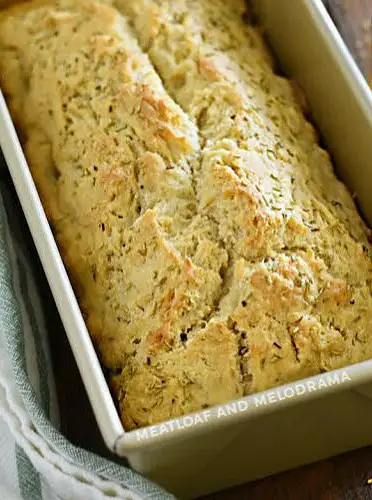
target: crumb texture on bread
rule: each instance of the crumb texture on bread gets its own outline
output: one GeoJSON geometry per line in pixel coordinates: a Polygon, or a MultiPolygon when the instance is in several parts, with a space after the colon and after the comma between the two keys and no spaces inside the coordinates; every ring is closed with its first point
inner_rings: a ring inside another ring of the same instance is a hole
{"type": "Polygon", "coordinates": [[[274,63],[258,30],[248,24],[244,0],[107,0],[34,0],[0,12],[0,81],[25,150],[27,160],[75,290],[90,333],[109,377],[126,430],[149,425],[275,386],[372,357],[372,269],[370,235],[344,185],[336,177],[328,154],[319,146],[315,130],[306,119],[295,89],[287,79],[275,74],[274,63]]]}

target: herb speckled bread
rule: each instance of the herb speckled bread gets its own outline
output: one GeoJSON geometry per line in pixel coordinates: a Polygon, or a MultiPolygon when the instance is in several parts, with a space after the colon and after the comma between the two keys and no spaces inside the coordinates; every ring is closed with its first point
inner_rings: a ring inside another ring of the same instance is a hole
{"type": "Polygon", "coordinates": [[[126,430],[138,428],[313,374],[372,358],[372,255],[368,229],[364,225],[346,188],[336,179],[328,154],[319,146],[313,127],[307,122],[293,86],[274,72],[273,62],[257,29],[245,24],[245,2],[238,0],[123,0],[100,2],[89,0],[33,0],[0,13],[0,80],[23,143],[28,162],[81,306],[89,330],[110,381],[126,430]]]}

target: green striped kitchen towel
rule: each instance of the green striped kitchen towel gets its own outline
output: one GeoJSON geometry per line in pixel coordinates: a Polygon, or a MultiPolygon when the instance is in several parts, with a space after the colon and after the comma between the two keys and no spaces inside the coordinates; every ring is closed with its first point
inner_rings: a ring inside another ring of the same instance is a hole
{"type": "Polygon", "coordinates": [[[17,213],[15,196],[10,188],[7,169],[0,165],[0,499],[48,500],[61,499],[93,500],[111,497],[122,499],[170,499],[175,498],[160,488],[129,469],[74,446],[66,440],[58,430],[59,416],[42,306],[38,293],[34,271],[27,246],[24,242],[21,220],[23,215],[17,213]]]}

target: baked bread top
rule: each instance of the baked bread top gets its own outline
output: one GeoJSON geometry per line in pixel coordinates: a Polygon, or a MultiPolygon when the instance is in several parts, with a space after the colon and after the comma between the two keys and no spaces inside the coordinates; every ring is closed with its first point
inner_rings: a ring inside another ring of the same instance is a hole
{"type": "Polygon", "coordinates": [[[291,82],[275,74],[274,64],[258,30],[247,24],[244,1],[194,0],[41,1],[35,0],[0,13],[0,81],[18,128],[30,167],[97,351],[107,371],[127,430],[148,425],[293,380],[372,357],[370,321],[372,317],[372,253],[368,232],[346,187],[336,179],[328,153],[321,148],[291,82]]]}

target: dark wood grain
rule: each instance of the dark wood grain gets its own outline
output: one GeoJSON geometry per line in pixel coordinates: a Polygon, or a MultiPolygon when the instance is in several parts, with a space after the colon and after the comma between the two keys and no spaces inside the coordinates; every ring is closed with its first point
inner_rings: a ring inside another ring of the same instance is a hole
{"type": "MultiPolygon", "coordinates": [[[[241,500],[245,499],[256,500],[274,499],[279,500],[350,500],[358,499],[365,500],[372,499],[372,486],[367,484],[368,477],[372,477],[372,447],[360,450],[295,470],[284,473],[209,496],[205,500],[241,500]]],[[[54,304],[45,281],[40,288],[45,290],[44,295],[50,331],[51,345],[59,399],[62,410],[62,432],[75,444],[103,455],[109,455],[101,439],[74,360],[61,324],[57,318],[54,304]]],[[[326,3],[330,13],[350,49],[368,80],[372,81],[372,57],[371,38],[372,0],[328,0],[326,3]]]]}
{"type": "Polygon", "coordinates": [[[372,0],[328,0],[326,4],[329,12],[351,52],[369,82],[372,83],[372,0]]]}
{"type": "Polygon", "coordinates": [[[287,500],[352,500],[356,499],[367,500],[372,500],[372,486],[367,483],[372,467],[372,448],[366,448],[314,464],[244,485],[205,497],[204,500],[239,500],[243,499],[256,500],[266,499],[287,500]]]}

